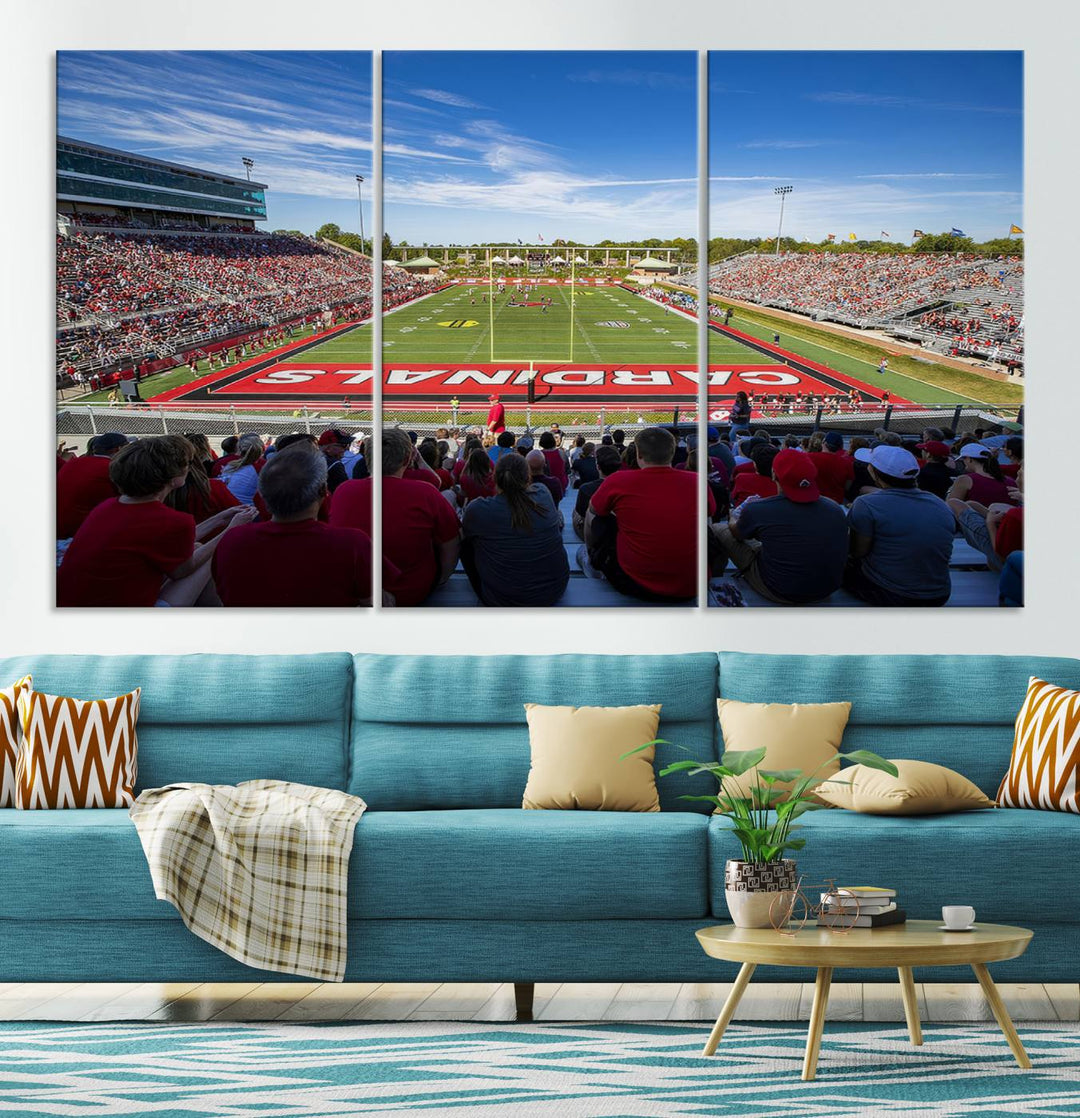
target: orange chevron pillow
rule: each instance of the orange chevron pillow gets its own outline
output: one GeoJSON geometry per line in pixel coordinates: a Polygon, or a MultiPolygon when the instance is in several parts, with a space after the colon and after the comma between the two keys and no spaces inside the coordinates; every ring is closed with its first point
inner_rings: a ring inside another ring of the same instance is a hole
{"type": "Polygon", "coordinates": [[[11,686],[0,690],[0,808],[11,808],[15,806],[16,798],[15,772],[19,745],[20,732],[17,705],[18,697],[23,690],[31,688],[32,682],[31,676],[26,676],[11,686]]]}
{"type": "Polygon", "coordinates": [[[24,689],[17,699],[22,734],[16,767],[16,807],[22,809],[94,808],[122,808],[132,806],[137,772],[137,748],[136,725],[139,711],[141,687],[130,693],[107,699],[86,701],[24,689]]]}
{"type": "Polygon", "coordinates": [[[1061,688],[1031,676],[1025,699],[1017,718],[1010,766],[998,789],[996,800],[998,807],[1026,808],[1080,813],[1080,692],[1061,688]]]}

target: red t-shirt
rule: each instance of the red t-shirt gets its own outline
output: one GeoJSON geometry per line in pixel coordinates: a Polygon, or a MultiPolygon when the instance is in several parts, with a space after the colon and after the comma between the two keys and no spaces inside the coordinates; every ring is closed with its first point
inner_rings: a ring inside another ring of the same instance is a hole
{"type": "Polygon", "coordinates": [[[213,558],[215,585],[225,607],[306,607],[355,606],[371,598],[372,552],[370,536],[355,528],[332,527],[313,518],[294,523],[256,522],[232,527],[221,540],[213,558]]]}
{"type": "Polygon", "coordinates": [[[1014,551],[1023,550],[1023,507],[1014,507],[1007,512],[999,523],[995,539],[995,550],[1002,559],[1006,558],[1014,551]]]}
{"type": "Polygon", "coordinates": [[[158,599],[163,579],[192,556],[195,544],[195,520],[189,515],[169,508],[160,502],[126,503],[115,497],[102,502],[88,515],[66,551],[57,574],[57,605],[62,606],[153,606],[158,599]]]}
{"type": "Polygon", "coordinates": [[[220,475],[224,467],[233,461],[237,460],[240,456],[234,453],[232,454],[224,455],[216,459],[213,464],[210,475],[216,477],[220,475]]]}
{"type": "MultiPolygon", "coordinates": [[[[395,578],[387,580],[385,588],[394,595],[399,605],[419,605],[431,592],[438,576],[437,547],[458,537],[459,528],[458,516],[434,485],[392,476],[383,478],[383,555],[398,571],[395,578]]],[[[332,496],[330,524],[336,526],[357,526],[371,523],[372,479],[349,480],[338,487],[332,496]]]]}
{"type": "Polygon", "coordinates": [[[422,469],[406,468],[403,474],[403,479],[413,481],[423,481],[441,490],[441,480],[438,475],[427,469],[422,469]]]}
{"type": "Polygon", "coordinates": [[[185,511],[194,518],[196,524],[200,524],[222,510],[239,505],[241,502],[234,496],[225,483],[215,478],[209,478],[209,493],[204,499],[193,486],[188,487],[185,511]]]}
{"type": "Polygon", "coordinates": [[[548,473],[559,481],[563,491],[567,488],[568,480],[565,462],[559,450],[555,449],[546,449],[542,451],[548,466],[548,473]]]}
{"type": "Polygon", "coordinates": [[[471,500],[487,497],[492,497],[496,495],[496,489],[493,471],[489,471],[483,482],[479,483],[469,473],[462,473],[460,480],[461,489],[466,499],[471,500]]]}
{"type": "Polygon", "coordinates": [[[822,495],[840,504],[845,502],[846,486],[854,479],[854,461],[852,457],[842,452],[816,451],[808,454],[809,459],[816,465],[818,486],[822,495]]]}
{"type": "MultiPolygon", "coordinates": [[[[669,466],[617,472],[605,479],[591,498],[591,506],[597,515],[614,514],[618,522],[617,555],[620,567],[638,584],[656,593],[672,597],[689,598],[696,594],[697,502],[697,478],[695,473],[677,470],[669,466]]],[[[708,510],[710,517],[717,509],[711,490],[708,496],[708,510]]]]}
{"type": "Polygon", "coordinates": [[[505,411],[504,406],[500,403],[495,403],[490,407],[487,419],[487,428],[497,435],[505,430],[505,411]]]}
{"type": "Polygon", "coordinates": [[[771,497],[778,495],[778,488],[776,482],[770,477],[766,477],[756,472],[752,474],[746,473],[739,474],[731,491],[731,502],[733,507],[738,507],[748,496],[771,497]]]}
{"type": "Polygon", "coordinates": [[[73,537],[92,509],[107,499],[117,496],[116,490],[109,478],[110,457],[96,455],[88,455],[69,459],[58,474],[56,494],[57,508],[57,539],[67,539],[73,537]]]}

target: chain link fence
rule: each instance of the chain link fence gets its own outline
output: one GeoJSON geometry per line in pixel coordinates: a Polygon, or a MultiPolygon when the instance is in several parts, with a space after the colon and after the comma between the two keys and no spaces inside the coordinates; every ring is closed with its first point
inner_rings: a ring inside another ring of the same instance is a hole
{"type": "MultiPolygon", "coordinates": [[[[57,408],[56,435],[79,439],[105,432],[116,432],[130,436],[199,433],[215,439],[251,431],[275,437],[297,431],[318,435],[330,425],[351,434],[369,434],[374,427],[371,407],[302,407],[290,410],[243,407],[194,408],[179,403],[170,405],[68,405],[57,408]]],[[[920,435],[928,427],[950,427],[957,435],[998,424],[1023,424],[1023,409],[994,409],[981,406],[894,405],[833,414],[823,409],[754,417],[751,427],[802,435],[821,429],[836,430],[848,435],[868,434],[880,428],[906,435],[920,435]]],[[[657,410],[620,407],[606,408],[507,408],[505,426],[515,433],[536,433],[556,425],[565,434],[597,441],[605,434],[620,428],[630,436],[647,425],[695,424],[698,412],[692,407],[657,410]]],[[[443,429],[485,429],[488,409],[444,406],[431,408],[385,405],[383,411],[384,426],[400,426],[423,437],[443,429]]],[[[726,401],[708,414],[711,425],[727,427],[729,406],[726,401]]]]}
{"type": "Polygon", "coordinates": [[[278,436],[295,432],[319,434],[330,425],[351,434],[360,433],[369,434],[373,428],[373,414],[370,407],[359,408],[345,407],[322,409],[303,407],[291,411],[238,408],[193,409],[182,405],[72,405],[58,407],[56,432],[58,436],[88,436],[105,432],[115,432],[131,436],[197,433],[217,438],[253,432],[278,436]]]}

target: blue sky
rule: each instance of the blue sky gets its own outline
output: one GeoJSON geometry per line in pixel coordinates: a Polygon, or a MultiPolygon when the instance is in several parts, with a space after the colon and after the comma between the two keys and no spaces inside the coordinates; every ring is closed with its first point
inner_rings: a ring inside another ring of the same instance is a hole
{"type": "Polygon", "coordinates": [[[241,155],[255,159],[254,179],[267,183],[268,228],[297,228],[309,233],[328,220],[354,231],[358,226],[356,174],[365,175],[366,230],[370,235],[371,117],[371,55],[367,52],[60,52],[58,59],[58,130],[60,134],[242,177],[241,155]]]}
{"type": "Polygon", "coordinates": [[[388,52],[383,55],[384,139],[390,145],[385,158],[385,227],[395,241],[468,243],[486,240],[537,242],[538,236],[586,241],[695,235],[696,224],[696,55],[692,52],[633,52],[388,52]],[[457,161],[435,160],[414,152],[438,152],[457,161]]]}
{"type": "Polygon", "coordinates": [[[815,241],[833,232],[840,241],[854,231],[860,238],[877,239],[882,230],[905,242],[916,227],[928,232],[958,227],[979,239],[1006,235],[1011,222],[1022,226],[1022,55],[1018,52],[711,52],[710,57],[710,203],[712,235],[776,236],[779,206],[772,189],[784,183],[796,187],[785,204],[784,234],[815,241]]]}

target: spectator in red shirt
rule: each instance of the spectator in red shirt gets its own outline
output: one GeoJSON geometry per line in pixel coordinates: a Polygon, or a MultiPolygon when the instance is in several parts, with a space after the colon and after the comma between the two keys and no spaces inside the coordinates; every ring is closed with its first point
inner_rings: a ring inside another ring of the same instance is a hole
{"type": "MultiPolygon", "coordinates": [[[[620,592],[646,600],[663,601],[686,601],[696,595],[697,507],[697,478],[692,472],[675,470],[671,465],[676,449],[676,439],[666,429],[655,427],[642,429],[635,438],[637,469],[619,471],[604,480],[591,498],[585,529],[589,560],[620,592]]],[[[710,517],[716,508],[711,492],[708,501],[710,517]]]]}
{"type": "Polygon", "coordinates": [[[494,476],[494,468],[488,454],[480,444],[479,440],[475,440],[475,444],[468,457],[460,474],[460,487],[466,503],[473,500],[495,496],[496,490],[494,476]]]}
{"type": "Polygon", "coordinates": [[[271,515],[271,520],[247,524],[227,534],[213,559],[215,584],[224,606],[346,607],[371,605],[372,550],[370,536],[357,528],[335,527],[318,520],[318,512],[327,494],[327,462],[325,456],[307,440],[299,440],[274,454],[259,476],[259,492],[271,515]]]}
{"type": "Polygon", "coordinates": [[[848,489],[854,478],[854,461],[844,450],[843,436],[838,431],[831,431],[824,434],[821,450],[808,452],[817,470],[817,482],[821,495],[839,504],[844,505],[848,489]]]}
{"type": "Polygon", "coordinates": [[[190,515],[168,508],[163,502],[171,491],[183,485],[191,462],[191,445],[179,435],[141,439],[124,447],[111,462],[110,476],[120,495],[100,503],[87,517],[67,549],[57,574],[57,605],[62,606],[185,606],[217,603],[211,580],[211,559],[224,534],[213,535],[221,529],[249,522],[256,515],[253,509],[229,507],[197,526],[190,515]]]}
{"type": "Polygon", "coordinates": [[[498,394],[492,394],[489,398],[490,407],[487,418],[486,427],[487,431],[496,436],[505,431],[505,411],[498,394]]]}
{"type": "Polygon", "coordinates": [[[548,464],[544,454],[541,450],[533,449],[524,456],[529,470],[532,484],[539,484],[545,486],[550,492],[553,503],[557,509],[564,493],[564,489],[561,483],[547,472],[548,464]]]}
{"type": "Polygon", "coordinates": [[[739,507],[750,495],[765,498],[776,496],[779,488],[772,476],[773,462],[779,452],[778,448],[768,443],[761,443],[751,450],[751,460],[754,466],[754,472],[742,472],[737,475],[731,491],[731,507],[739,507]]]}
{"type": "Polygon", "coordinates": [[[237,447],[239,440],[238,436],[228,436],[221,441],[221,448],[222,454],[215,460],[211,469],[211,476],[219,476],[224,466],[238,458],[237,447]]]}
{"type": "Polygon", "coordinates": [[[192,461],[183,485],[171,491],[164,501],[171,508],[190,514],[198,525],[225,509],[242,504],[221,479],[208,477],[203,460],[197,447],[191,444],[187,436],[182,436],[191,446],[192,461]]]}
{"type": "Polygon", "coordinates": [[[559,482],[564,493],[568,485],[568,455],[557,445],[555,435],[550,431],[544,431],[539,438],[539,447],[547,462],[549,474],[559,482]]]}
{"type": "Polygon", "coordinates": [[[124,435],[117,433],[104,433],[95,436],[88,442],[86,455],[68,459],[57,476],[56,500],[57,504],[57,539],[64,540],[73,537],[89,513],[101,502],[118,494],[109,477],[109,468],[114,455],[129,442],[124,435]]]}
{"type": "MultiPolygon", "coordinates": [[[[437,487],[404,476],[416,453],[407,433],[398,428],[385,428],[382,433],[383,556],[396,568],[396,576],[386,584],[399,606],[420,605],[435,588],[448,580],[458,561],[460,550],[460,527],[456,513],[437,487]]],[[[330,525],[365,528],[371,522],[372,478],[346,481],[333,493],[330,525]]]]}

